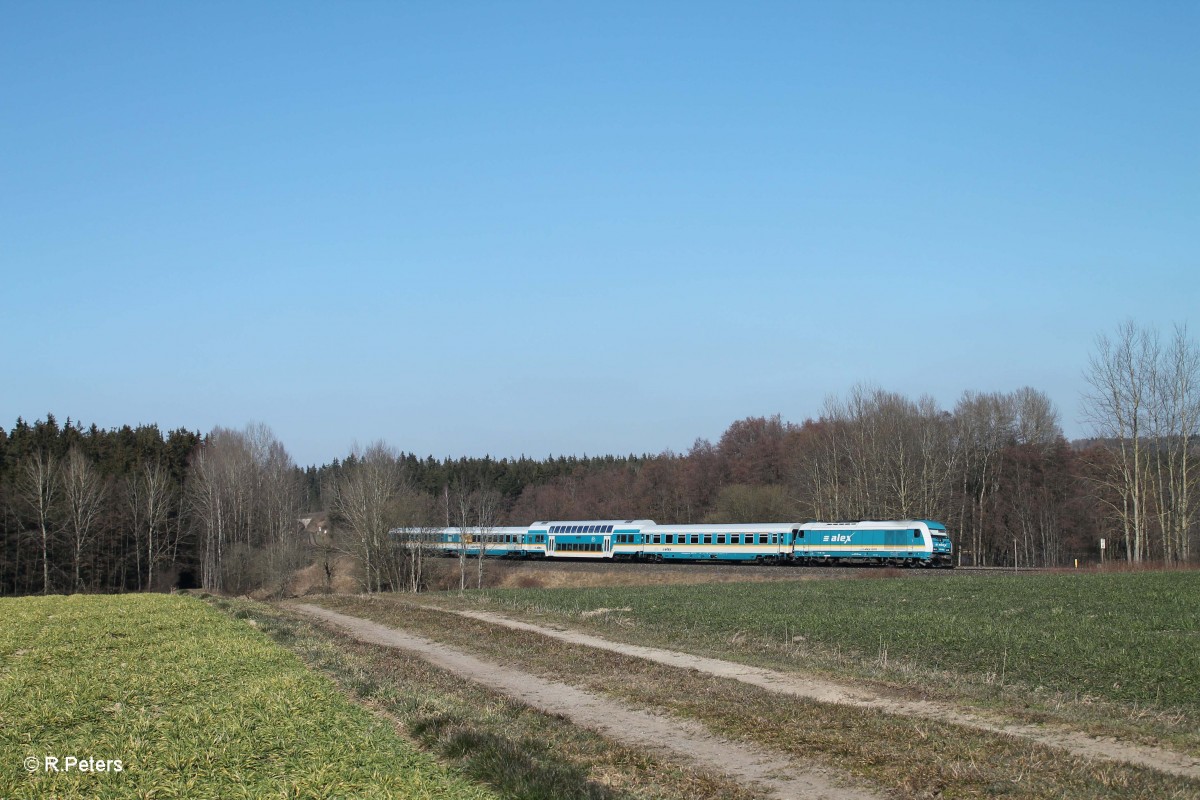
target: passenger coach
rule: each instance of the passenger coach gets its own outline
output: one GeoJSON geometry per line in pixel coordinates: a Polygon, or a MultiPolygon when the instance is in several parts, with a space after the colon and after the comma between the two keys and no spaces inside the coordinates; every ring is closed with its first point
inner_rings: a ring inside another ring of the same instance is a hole
{"type": "Polygon", "coordinates": [[[420,531],[397,529],[391,533],[410,547],[421,546],[452,556],[460,555],[513,558],[608,559],[616,561],[651,561],[822,564],[858,563],[862,564],[953,567],[953,548],[944,524],[929,520],[903,520],[836,522],[665,525],[643,520],[541,521],[528,527],[482,528],[448,528],[420,531]]]}

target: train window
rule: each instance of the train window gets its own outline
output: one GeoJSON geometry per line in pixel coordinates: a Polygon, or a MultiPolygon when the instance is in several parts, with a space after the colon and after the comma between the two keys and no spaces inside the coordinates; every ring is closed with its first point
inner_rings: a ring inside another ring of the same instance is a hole
{"type": "Polygon", "coordinates": [[[759,544],[768,544],[768,534],[759,534],[758,541],[759,544]]]}
{"type": "Polygon", "coordinates": [[[725,544],[726,540],[726,536],[723,534],[718,534],[716,544],[725,544]]]}
{"type": "Polygon", "coordinates": [[[691,544],[699,544],[699,534],[692,534],[690,538],[691,544]]]}
{"type": "Polygon", "coordinates": [[[703,543],[706,544],[712,544],[712,535],[710,534],[705,534],[704,537],[703,543]]]}
{"type": "Polygon", "coordinates": [[[656,534],[653,538],[653,543],[656,544],[660,544],[661,542],[661,535],[656,534]]]}
{"type": "Polygon", "coordinates": [[[914,539],[918,539],[921,538],[921,534],[919,530],[915,530],[913,531],[914,539]]]}

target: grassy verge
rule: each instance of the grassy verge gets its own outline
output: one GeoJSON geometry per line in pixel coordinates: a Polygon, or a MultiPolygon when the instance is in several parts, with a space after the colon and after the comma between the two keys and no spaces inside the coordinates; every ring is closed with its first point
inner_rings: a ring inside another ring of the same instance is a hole
{"type": "Polygon", "coordinates": [[[1064,798],[1200,797],[1200,783],[1162,776],[1149,770],[1074,758],[1035,744],[930,721],[902,719],[867,710],[828,705],[778,695],[740,683],[550,640],[538,635],[504,629],[415,607],[404,599],[331,597],[320,602],[327,607],[411,630],[543,676],[603,692],[639,706],[696,719],[724,735],[795,756],[800,761],[849,774],[902,797],[984,798],[999,795],[1017,798],[1064,798]]]}
{"type": "Polygon", "coordinates": [[[211,798],[486,798],[495,796],[446,769],[399,737],[391,726],[348,701],[330,681],[309,671],[299,659],[244,622],[219,613],[197,599],[157,595],[122,595],[2,599],[0,607],[0,798],[206,797],[211,798]],[[65,770],[67,757],[106,761],[106,771],[65,770]],[[60,771],[46,770],[47,757],[58,757],[60,771]]]}
{"type": "Polygon", "coordinates": [[[212,600],[220,608],[249,619],[281,645],[295,652],[311,667],[330,676],[349,693],[394,720],[418,746],[449,762],[473,780],[486,785],[502,797],[559,800],[637,797],[670,800],[722,798],[749,800],[750,794],[720,777],[619,745],[555,716],[544,714],[398,650],[362,643],[299,618],[282,609],[248,601],[212,600]]]}
{"type": "Polygon", "coordinates": [[[1056,721],[1200,753],[1200,571],[1148,573],[1022,576],[999,579],[957,575],[934,581],[919,578],[691,587],[685,586],[565,590],[489,591],[429,598],[449,606],[493,609],[529,618],[561,622],[623,641],[661,646],[782,669],[877,681],[937,698],[951,698],[999,708],[1028,721],[1056,721]],[[596,614],[595,609],[620,609],[596,614]]]}

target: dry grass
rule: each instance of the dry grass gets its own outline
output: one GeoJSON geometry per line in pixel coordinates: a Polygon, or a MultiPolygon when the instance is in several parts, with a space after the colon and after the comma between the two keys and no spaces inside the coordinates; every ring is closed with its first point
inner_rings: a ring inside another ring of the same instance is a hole
{"type": "Polygon", "coordinates": [[[751,793],[710,772],[687,767],[637,749],[624,747],[556,716],[545,714],[431,665],[415,655],[385,647],[361,643],[351,637],[315,625],[277,608],[249,601],[215,601],[233,614],[255,620],[259,629],[301,657],[313,669],[326,674],[361,703],[390,718],[416,745],[448,762],[476,783],[485,785],[502,797],[556,800],[615,800],[631,797],[671,800],[750,800],[751,793]]]}
{"type": "Polygon", "coordinates": [[[1075,758],[1036,744],[937,722],[893,717],[869,710],[824,704],[780,695],[737,682],[566,643],[418,608],[400,598],[335,598],[322,599],[321,605],[413,631],[553,679],[568,682],[658,712],[666,712],[699,720],[718,733],[788,754],[873,783],[898,797],[985,798],[1001,794],[1015,798],[1045,799],[1068,797],[1109,798],[1157,797],[1200,798],[1200,786],[1194,781],[1162,776],[1150,770],[1075,758]]]}

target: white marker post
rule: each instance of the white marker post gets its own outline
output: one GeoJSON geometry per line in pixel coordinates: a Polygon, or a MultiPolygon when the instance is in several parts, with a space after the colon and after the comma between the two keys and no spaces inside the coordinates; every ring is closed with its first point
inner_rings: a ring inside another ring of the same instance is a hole
{"type": "Polygon", "coordinates": [[[1104,538],[1100,538],[1100,550],[1101,564],[1103,567],[1104,561],[1104,555],[1106,547],[1106,542],[1104,538]]]}

